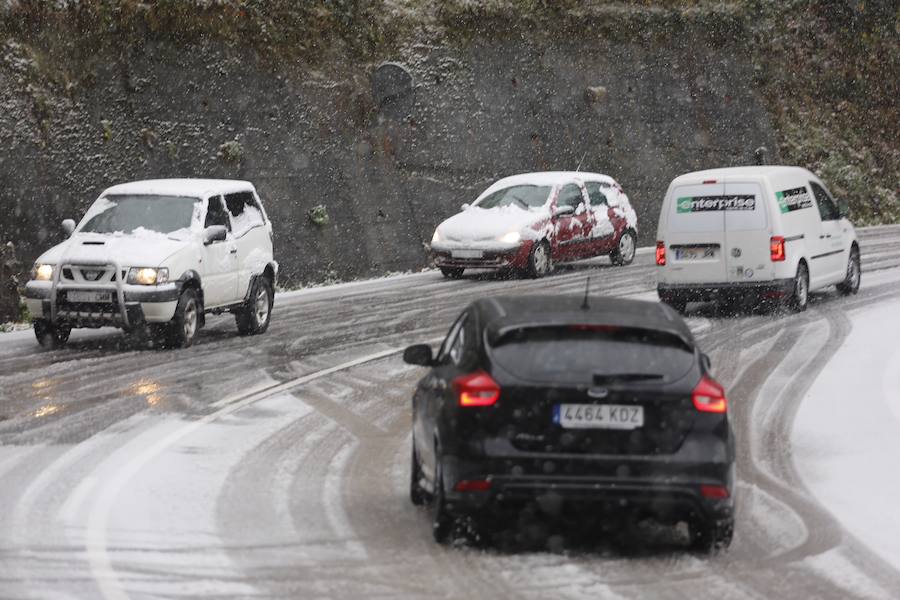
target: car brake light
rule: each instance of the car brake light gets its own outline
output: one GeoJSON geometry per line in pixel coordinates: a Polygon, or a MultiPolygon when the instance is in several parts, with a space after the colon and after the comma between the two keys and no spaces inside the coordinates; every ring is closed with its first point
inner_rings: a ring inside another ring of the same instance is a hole
{"type": "Polygon", "coordinates": [[[704,498],[711,499],[727,499],[730,495],[728,490],[726,487],[717,485],[701,485],[700,488],[701,494],[704,498]]]}
{"type": "Polygon", "coordinates": [[[692,398],[695,407],[698,411],[714,413],[725,413],[727,410],[727,401],[723,387],[715,381],[707,376],[703,376],[693,391],[692,398]]]}
{"type": "Polygon", "coordinates": [[[785,248],[785,238],[781,236],[772,236],[770,242],[770,247],[771,261],[776,262],[785,261],[786,257],[785,248]]]}
{"type": "Polygon", "coordinates": [[[656,248],[656,264],[659,266],[666,266],[666,254],[665,243],[662,241],[657,241],[656,248]]]}
{"type": "Polygon", "coordinates": [[[490,406],[495,404],[499,398],[500,392],[500,387],[486,372],[481,371],[456,378],[452,384],[458,398],[458,406],[469,407],[490,406]]]}
{"type": "Polygon", "coordinates": [[[483,491],[487,491],[491,489],[491,480],[462,480],[455,485],[455,491],[460,492],[483,491]]]}

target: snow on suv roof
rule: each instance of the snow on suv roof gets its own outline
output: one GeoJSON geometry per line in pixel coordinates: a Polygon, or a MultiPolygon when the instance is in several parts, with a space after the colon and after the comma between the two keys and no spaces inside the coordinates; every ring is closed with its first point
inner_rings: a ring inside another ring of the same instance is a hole
{"type": "Polygon", "coordinates": [[[805,175],[808,171],[800,167],[792,166],[767,165],[753,166],[731,167],[711,169],[682,174],[673,181],[678,182],[682,182],[685,180],[710,179],[725,180],[726,178],[741,177],[754,177],[793,174],[800,173],[805,175]]]}
{"type": "Polygon", "coordinates": [[[152,195],[185,196],[202,198],[211,194],[222,194],[243,191],[253,191],[254,187],[250,182],[237,180],[197,179],[185,178],[181,179],[163,179],[136,181],[112,186],[104,191],[100,196],[120,194],[152,195]]]}

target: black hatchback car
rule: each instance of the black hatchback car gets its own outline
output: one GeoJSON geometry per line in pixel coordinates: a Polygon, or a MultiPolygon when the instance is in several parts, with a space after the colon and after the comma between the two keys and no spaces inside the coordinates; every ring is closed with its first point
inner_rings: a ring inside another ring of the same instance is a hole
{"type": "Polygon", "coordinates": [[[663,523],[687,522],[692,546],[703,551],[730,544],[734,517],[734,444],[724,389],[709,374],[709,358],[700,352],[684,320],[666,304],[611,298],[524,296],[481,299],[472,303],[456,319],[435,358],[429,345],[414,345],[405,350],[404,361],[432,368],[418,385],[413,398],[413,438],[410,495],[413,503],[431,505],[435,538],[445,543],[461,518],[483,528],[506,508],[538,507],[542,511],[577,518],[579,514],[651,517],[663,523]]]}

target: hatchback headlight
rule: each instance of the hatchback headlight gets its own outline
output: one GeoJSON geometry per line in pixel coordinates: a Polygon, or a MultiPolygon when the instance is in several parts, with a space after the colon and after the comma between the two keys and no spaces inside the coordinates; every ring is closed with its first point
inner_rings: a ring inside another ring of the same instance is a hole
{"type": "Polygon", "coordinates": [[[518,232],[509,232],[499,238],[499,241],[506,243],[513,244],[521,242],[521,234],[518,232]]]}
{"type": "Polygon", "coordinates": [[[167,268],[132,267],[128,272],[126,280],[128,284],[149,285],[161,284],[167,282],[169,276],[167,268]]]}
{"type": "Polygon", "coordinates": [[[31,277],[33,280],[44,281],[48,281],[52,279],[53,273],[53,265],[47,264],[35,264],[32,270],[31,277]]]}

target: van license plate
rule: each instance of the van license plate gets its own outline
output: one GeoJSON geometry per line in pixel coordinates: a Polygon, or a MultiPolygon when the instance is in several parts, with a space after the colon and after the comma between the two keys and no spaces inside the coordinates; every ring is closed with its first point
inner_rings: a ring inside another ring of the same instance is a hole
{"type": "Polygon", "coordinates": [[[695,260],[714,259],[716,255],[716,247],[688,247],[686,248],[675,248],[675,254],[676,260],[687,260],[685,261],[695,260]]]}
{"type": "Polygon", "coordinates": [[[553,422],[563,428],[572,429],[585,429],[589,428],[606,429],[622,429],[627,430],[639,428],[644,425],[644,410],[642,406],[603,404],[599,405],[583,404],[561,404],[554,407],[553,422]]]}
{"type": "Polygon", "coordinates": [[[112,301],[110,292],[88,291],[68,291],[66,294],[67,301],[73,303],[109,303],[112,301]]]}
{"type": "Polygon", "coordinates": [[[452,257],[455,258],[472,259],[483,258],[483,251],[479,250],[453,250],[451,253],[452,257]]]}

